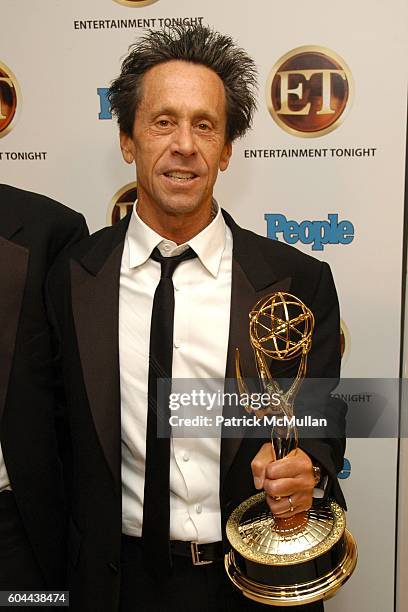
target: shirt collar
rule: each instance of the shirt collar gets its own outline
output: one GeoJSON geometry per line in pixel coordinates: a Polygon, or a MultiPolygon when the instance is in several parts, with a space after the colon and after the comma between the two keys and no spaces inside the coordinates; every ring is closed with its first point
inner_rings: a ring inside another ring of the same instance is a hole
{"type": "Polygon", "coordinates": [[[170,240],[165,239],[143,222],[137,213],[137,200],[134,205],[127,233],[127,238],[129,253],[129,268],[140,266],[148,260],[154,248],[158,247],[163,256],[171,256],[179,254],[190,246],[195,252],[203,265],[215,278],[218,273],[226,241],[226,229],[225,222],[217,202],[213,199],[213,210],[217,212],[211,222],[200,232],[186,243],[179,245],[170,240]]]}

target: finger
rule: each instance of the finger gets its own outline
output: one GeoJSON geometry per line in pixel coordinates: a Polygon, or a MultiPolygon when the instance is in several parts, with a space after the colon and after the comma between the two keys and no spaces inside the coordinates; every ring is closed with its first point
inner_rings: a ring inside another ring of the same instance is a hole
{"type": "Polygon", "coordinates": [[[293,478],[282,478],[278,480],[272,480],[265,477],[263,487],[266,493],[271,496],[276,498],[277,497],[287,498],[289,496],[299,492],[299,486],[297,480],[293,478]]]}
{"type": "Polygon", "coordinates": [[[287,457],[268,464],[265,476],[270,479],[291,478],[301,478],[310,484],[314,482],[311,459],[302,451],[290,453],[287,457]]]}
{"type": "MultiPolygon", "coordinates": [[[[266,497],[269,507],[271,511],[274,516],[281,516],[287,513],[292,513],[290,510],[289,497],[285,497],[278,500],[267,495],[266,497]]],[[[295,496],[290,496],[291,498],[293,508],[294,508],[300,505],[296,500],[295,496]]]]}
{"type": "Polygon", "coordinates": [[[270,479],[277,480],[283,478],[293,478],[297,476],[301,467],[296,459],[288,456],[282,459],[276,461],[267,466],[267,468],[265,476],[270,479]]]}
{"type": "Polygon", "coordinates": [[[306,495],[311,498],[313,497],[314,484],[314,480],[300,477],[294,478],[279,478],[279,480],[271,480],[265,477],[264,482],[264,489],[266,494],[276,498],[286,498],[290,495],[306,495]]]}
{"type": "Polygon", "coordinates": [[[253,459],[251,463],[251,468],[254,480],[254,484],[256,489],[262,489],[265,477],[265,472],[266,468],[271,462],[275,461],[275,454],[271,443],[265,443],[260,449],[253,459]]]}
{"type": "Polygon", "coordinates": [[[267,495],[266,497],[268,505],[273,515],[279,518],[288,518],[294,514],[308,510],[311,508],[313,499],[310,495],[304,494],[299,495],[293,495],[281,499],[277,501],[269,496],[267,495]],[[293,511],[291,510],[291,506],[293,507],[293,511]],[[289,504],[289,497],[291,502],[289,504]]]}
{"type": "Polygon", "coordinates": [[[307,475],[303,477],[299,476],[295,478],[283,478],[276,480],[272,480],[265,476],[263,486],[266,493],[276,498],[279,497],[287,497],[294,494],[306,494],[312,496],[315,485],[314,478],[307,475]]]}

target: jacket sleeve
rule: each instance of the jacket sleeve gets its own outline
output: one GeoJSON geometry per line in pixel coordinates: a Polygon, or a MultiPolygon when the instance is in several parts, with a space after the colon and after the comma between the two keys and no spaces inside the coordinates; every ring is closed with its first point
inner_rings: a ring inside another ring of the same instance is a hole
{"type": "Polygon", "coordinates": [[[54,368],[54,413],[55,425],[60,457],[62,464],[66,497],[69,500],[72,483],[71,470],[72,458],[69,421],[66,404],[66,397],[63,380],[62,363],[62,343],[63,334],[61,313],[64,307],[64,303],[69,291],[67,286],[68,278],[66,271],[70,250],[74,245],[90,234],[84,216],[76,213],[69,226],[65,226],[64,236],[60,235],[55,255],[46,280],[45,291],[45,299],[51,334],[54,368]]]}
{"type": "Polygon", "coordinates": [[[331,396],[339,381],[341,356],[340,349],[340,320],[338,300],[336,291],[330,268],[327,263],[321,263],[321,272],[319,282],[310,306],[315,318],[315,325],[312,341],[312,345],[308,358],[307,371],[304,386],[299,395],[301,410],[305,409],[314,415],[326,418],[328,422],[328,427],[323,429],[319,437],[301,437],[299,445],[314,461],[318,462],[329,479],[325,491],[324,499],[332,496],[341,506],[346,507],[345,500],[337,479],[337,473],[342,469],[344,457],[347,406],[343,401],[331,396]],[[302,408],[302,400],[306,397],[302,408]]]}

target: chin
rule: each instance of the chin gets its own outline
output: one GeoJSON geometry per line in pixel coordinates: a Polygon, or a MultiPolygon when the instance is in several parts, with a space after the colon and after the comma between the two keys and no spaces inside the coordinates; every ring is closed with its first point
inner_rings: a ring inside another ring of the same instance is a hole
{"type": "Polygon", "coordinates": [[[176,201],[172,202],[166,201],[162,207],[165,212],[169,214],[188,214],[193,213],[197,211],[202,207],[199,202],[195,201],[193,202],[183,200],[185,201],[176,201]]]}

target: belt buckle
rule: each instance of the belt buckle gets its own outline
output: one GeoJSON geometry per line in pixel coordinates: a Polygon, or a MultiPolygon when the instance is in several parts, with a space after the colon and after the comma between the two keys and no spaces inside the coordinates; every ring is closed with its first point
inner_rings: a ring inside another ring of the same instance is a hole
{"type": "Polygon", "coordinates": [[[200,565],[206,565],[214,563],[212,562],[214,561],[208,560],[200,560],[200,556],[201,552],[198,548],[199,544],[196,542],[190,542],[190,546],[192,561],[193,565],[197,566],[200,565]]]}

